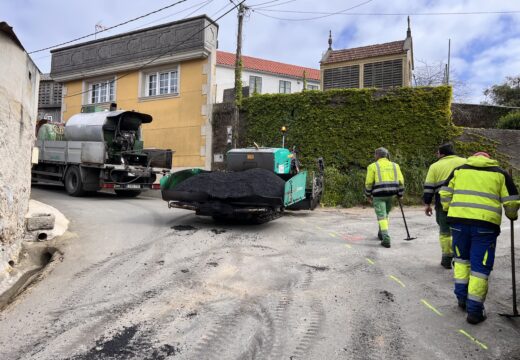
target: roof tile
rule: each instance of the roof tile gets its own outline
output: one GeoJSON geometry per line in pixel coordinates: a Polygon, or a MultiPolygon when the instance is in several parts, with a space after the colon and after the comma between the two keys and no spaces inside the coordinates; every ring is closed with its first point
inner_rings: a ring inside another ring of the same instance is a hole
{"type": "Polygon", "coordinates": [[[351,61],[375,57],[385,56],[406,53],[404,49],[404,40],[397,41],[355,48],[338,50],[333,50],[323,62],[322,60],[322,64],[329,64],[333,63],[351,61]]]}
{"type": "MultiPolygon", "coordinates": [[[[303,78],[303,73],[305,70],[307,79],[318,81],[320,80],[320,70],[277,62],[248,56],[242,56],[243,68],[248,70],[264,72],[296,78],[303,78]]],[[[220,65],[234,67],[235,63],[235,54],[222,51],[217,51],[217,65],[220,65]]]]}

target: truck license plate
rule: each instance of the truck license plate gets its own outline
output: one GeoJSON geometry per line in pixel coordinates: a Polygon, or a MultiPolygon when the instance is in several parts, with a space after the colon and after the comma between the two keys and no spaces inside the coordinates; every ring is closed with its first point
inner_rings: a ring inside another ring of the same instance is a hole
{"type": "Polygon", "coordinates": [[[247,154],[247,160],[254,160],[255,156],[254,158],[254,154],[247,154]]]}
{"type": "Polygon", "coordinates": [[[140,189],[141,187],[140,185],[136,184],[128,184],[127,187],[129,189],[140,189]]]}

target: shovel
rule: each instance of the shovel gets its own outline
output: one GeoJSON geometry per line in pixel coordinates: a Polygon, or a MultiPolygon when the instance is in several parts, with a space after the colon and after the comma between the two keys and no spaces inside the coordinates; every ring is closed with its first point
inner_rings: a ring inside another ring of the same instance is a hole
{"type": "Polygon", "coordinates": [[[401,211],[405,227],[406,228],[407,238],[406,238],[403,240],[410,241],[416,239],[416,237],[411,237],[409,232],[405,216],[403,208],[401,201],[399,197],[397,197],[398,201],[401,211]]]}
{"type": "Polygon", "coordinates": [[[500,313],[499,315],[502,316],[509,318],[513,318],[520,317],[520,314],[518,313],[516,297],[516,284],[515,265],[515,261],[514,238],[514,221],[512,220],[510,221],[511,225],[510,231],[511,247],[511,257],[512,279],[512,283],[513,299],[512,297],[513,305],[513,313],[511,314],[500,313]]]}

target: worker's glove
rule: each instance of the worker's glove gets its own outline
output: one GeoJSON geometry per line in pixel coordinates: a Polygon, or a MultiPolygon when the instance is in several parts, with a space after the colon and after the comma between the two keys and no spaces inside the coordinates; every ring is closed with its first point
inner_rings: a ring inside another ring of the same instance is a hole
{"type": "Polygon", "coordinates": [[[513,215],[515,216],[511,215],[506,214],[506,215],[510,220],[514,221],[518,220],[518,214],[513,215]]]}
{"type": "Polygon", "coordinates": [[[425,206],[424,211],[426,216],[431,216],[433,212],[432,208],[430,204],[425,204],[425,206]]]}

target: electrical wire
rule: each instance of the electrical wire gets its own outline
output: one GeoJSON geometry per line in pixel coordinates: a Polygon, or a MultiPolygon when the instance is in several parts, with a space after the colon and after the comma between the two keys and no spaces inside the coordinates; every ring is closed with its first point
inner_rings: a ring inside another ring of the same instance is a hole
{"type": "Polygon", "coordinates": [[[156,13],[160,12],[189,0],[180,0],[176,2],[153,11],[148,13],[126,21],[104,29],[87,35],[82,36],[72,40],[54,45],[29,52],[27,53],[30,54],[36,53],[47,50],[61,46],[72,43],[79,40],[104,32],[108,31],[113,29],[141,19],[156,13]]]}
{"type": "MultiPolygon", "coordinates": [[[[212,22],[205,26],[201,29],[197,31],[178,44],[175,45],[169,48],[164,52],[144,63],[136,69],[135,68],[132,72],[128,72],[109,81],[110,83],[114,83],[116,81],[128,76],[136,71],[138,71],[151,64],[172,51],[181,46],[189,40],[200,33],[206,30],[210,26],[231,12],[235,8],[233,7],[227,11],[212,22]]],[[[69,95],[63,96],[63,98],[68,98],[84,94],[89,92],[91,90],[87,90],[69,95]]],[[[244,4],[245,0],[242,0],[238,5],[244,4]]],[[[229,6],[230,4],[225,5],[229,6]]]]}
{"type": "MultiPolygon", "coordinates": [[[[278,20],[291,21],[307,21],[320,19],[336,15],[345,13],[345,12],[365,5],[373,1],[374,0],[368,0],[348,8],[332,13],[328,13],[324,15],[314,17],[306,18],[298,18],[300,19],[292,18],[280,18],[265,14],[264,14],[260,11],[254,10],[253,8],[253,12],[257,13],[263,16],[273,18],[278,20]]],[[[278,11],[276,10],[270,10],[266,9],[265,11],[278,11]]]]}
{"type": "MultiPolygon", "coordinates": [[[[417,13],[409,12],[411,13],[353,13],[351,12],[347,13],[342,11],[338,12],[328,12],[306,11],[288,10],[266,9],[255,9],[263,12],[292,13],[295,14],[318,14],[326,16],[338,15],[359,16],[436,16],[459,15],[495,15],[519,14],[520,10],[496,11],[453,12],[439,12],[417,13]]],[[[315,19],[313,18],[308,19],[282,18],[269,15],[256,11],[258,13],[265,16],[280,20],[289,21],[301,21],[315,19]]]]}
{"type": "MultiPolygon", "coordinates": [[[[255,7],[251,7],[250,5],[250,8],[253,8],[257,10],[272,9],[270,8],[276,7],[290,3],[297,1],[295,0],[290,0],[270,5],[258,7],[258,5],[255,7]]],[[[277,11],[275,10],[268,10],[271,11],[277,11]]]]}

